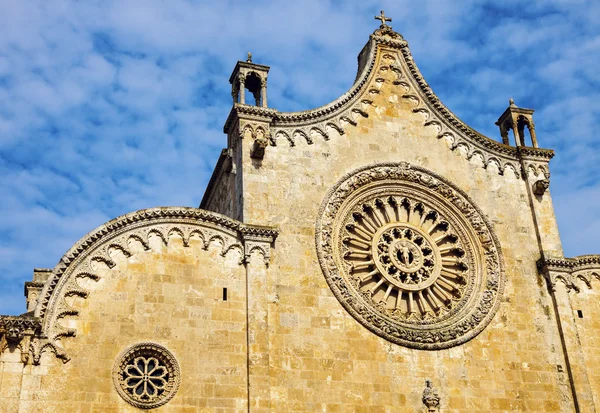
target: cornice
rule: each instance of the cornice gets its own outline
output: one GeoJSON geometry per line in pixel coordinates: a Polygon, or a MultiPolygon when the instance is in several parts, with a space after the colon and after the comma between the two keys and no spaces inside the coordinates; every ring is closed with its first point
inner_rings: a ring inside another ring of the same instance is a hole
{"type": "Polygon", "coordinates": [[[361,94],[375,66],[377,54],[377,45],[384,45],[399,49],[403,47],[407,47],[408,43],[398,34],[394,32],[383,34],[378,30],[370,36],[370,40],[367,46],[369,50],[368,64],[363,67],[356,80],[349,90],[337,99],[330,103],[315,109],[295,112],[278,112],[273,121],[273,126],[290,126],[314,121],[315,122],[324,121],[344,112],[350,102],[357,96],[361,94]]]}
{"type": "Polygon", "coordinates": [[[541,259],[538,263],[539,268],[546,278],[552,290],[555,291],[557,282],[560,281],[565,285],[568,291],[573,290],[577,292],[581,291],[579,281],[583,282],[587,287],[591,289],[592,285],[591,281],[595,278],[600,279],[600,253],[593,255],[584,255],[571,258],[551,258],[541,259]]]}
{"type": "Polygon", "coordinates": [[[369,56],[367,60],[369,63],[365,66],[348,92],[345,93],[333,102],[315,109],[297,112],[278,112],[272,124],[274,127],[283,126],[292,126],[302,124],[309,122],[318,122],[326,120],[344,112],[347,106],[356,96],[360,95],[363,88],[367,82],[376,62],[376,49],[375,44],[382,42],[381,38],[372,35],[369,44],[369,56]]]}
{"type": "Polygon", "coordinates": [[[450,110],[444,105],[428,84],[414,61],[408,45],[401,47],[402,54],[413,79],[418,86],[420,91],[426,99],[425,101],[430,108],[434,109],[447,124],[455,128],[465,137],[470,138],[471,142],[482,148],[492,152],[493,154],[501,156],[509,156],[516,159],[517,155],[517,148],[515,147],[503,144],[484,135],[471,128],[461,120],[450,110]]]}
{"type": "Polygon", "coordinates": [[[245,104],[235,103],[230,112],[223,128],[223,133],[228,133],[232,124],[234,123],[237,118],[250,118],[256,120],[260,120],[271,123],[279,112],[275,109],[256,106],[245,104]]]}
{"type": "MultiPolygon", "coordinates": [[[[263,120],[272,115],[271,127],[272,135],[271,145],[276,145],[278,138],[287,138],[291,146],[295,145],[294,135],[304,136],[308,144],[312,144],[311,132],[315,131],[327,140],[329,136],[327,130],[328,126],[337,129],[340,134],[344,133],[345,124],[356,125],[356,112],[364,117],[368,116],[364,108],[373,103],[367,92],[375,90],[368,85],[374,85],[373,80],[384,81],[374,77],[375,68],[388,63],[379,63],[385,52],[382,48],[396,50],[398,63],[404,68],[393,85],[401,85],[409,90],[401,97],[413,99],[417,102],[413,112],[426,115],[425,126],[433,125],[438,128],[438,138],[447,138],[450,142],[450,149],[464,148],[464,153],[467,159],[477,154],[481,155],[484,169],[492,163],[497,164],[499,173],[503,175],[508,166],[518,178],[521,174],[520,158],[542,162],[547,162],[553,157],[553,151],[548,149],[526,148],[503,144],[480,133],[468,126],[443,104],[425,80],[413,59],[406,40],[388,27],[384,30],[378,29],[370,37],[369,41],[359,56],[359,71],[355,82],[349,90],[333,102],[315,109],[296,112],[280,112],[274,111],[268,114],[260,111],[265,109],[245,105],[244,112],[248,116],[262,116],[263,120]]],[[[230,127],[234,115],[238,113],[237,104],[230,114],[225,127],[226,131],[230,127]]]]}
{"type": "Polygon", "coordinates": [[[169,219],[185,219],[198,222],[210,223],[236,233],[239,239],[243,239],[244,234],[251,233],[261,234],[265,237],[270,237],[272,242],[278,235],[277,229],[258,226],[248,225],[217,213],[191,207],[156,207],[136,211],[116,218],[104,224],[87,234],[65,253],[53,270],[52,274],[46,283],[39,303],[35,311],[36,317],[43,317],[48,303],[57,284],[61,277],[73,262],[84,253],[95,246],[104,239],[108,238],[113,234],[127,227],[138,223],[169,219]]]}
{"type": "Polygon", "coordinates": [[[546,149],[530,147],[520,146],[516,148],[518,152],[523,159],[541,161],[549,162],[553,158],[555,154],[554,150],[550,149],[546,149]]]}
{"type": "Polygon", "coordinates": [[[579,256],[572,258],[549,258],[542,260],[540,265],[550,270],[561,271],[567,270],[572,272],[577,270],[586,268],[589,266],[597,266],[600,270],[600,254],[594,254],[592,255],[585,255],[579,256]]]}
{"type": "Polygon", "coordinates": [[[41,319],[27,315],[11,316],[0,315],[0,333],[4,333],[9,331],[14,328],[18,328],[22,331],[29,331],[30,333],[39,332],[41,328],[41,319]]]}

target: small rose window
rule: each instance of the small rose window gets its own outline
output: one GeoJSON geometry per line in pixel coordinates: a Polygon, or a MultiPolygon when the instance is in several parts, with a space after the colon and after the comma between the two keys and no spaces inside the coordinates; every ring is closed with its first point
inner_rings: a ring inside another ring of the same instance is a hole
{"type": "Polygon", "coordinates": [[[115,365],[113,378],[117,391],[124,400],[136,407],[148,409],[157,407],[166,403],[174,396],[179,386],[180,378],[178,363],[174,357],[165,347],[152,343],[141,343],[133,346],[122,353],[118,358],[115,365]]]}

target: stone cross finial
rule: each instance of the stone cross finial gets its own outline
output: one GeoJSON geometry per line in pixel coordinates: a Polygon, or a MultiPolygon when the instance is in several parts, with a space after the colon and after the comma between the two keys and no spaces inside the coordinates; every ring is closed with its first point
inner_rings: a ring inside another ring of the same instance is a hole
{"type": "Polygon", "coordinates": [[[249,52],[247,54],[247,59],[246,61],[251,63],[252,61],[252,54],[253,53],[249,52]]]}
{"type": "Polygon", "coordinates": [[[385,16],[384,11],[382,10],[379,12],[382,13],[378,16],[375,16],[374,18],[381,21],[381,27],[387,27],[386,21],[387,22],[391,22],[392,20],[392,18],[385,16]]]}

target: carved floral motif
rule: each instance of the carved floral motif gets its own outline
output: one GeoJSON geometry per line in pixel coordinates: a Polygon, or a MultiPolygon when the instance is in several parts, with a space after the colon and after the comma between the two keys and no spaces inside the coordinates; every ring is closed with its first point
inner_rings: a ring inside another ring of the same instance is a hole
{"type": "Polygon", "coordinates": [[[491,320],[498,306],[504,282],[501,252],[496,238],[483,215],[464,193],[440,177],[422,168],[403,163],[389,163],[365,167],[345,176],[328,194],[323,202],[317,224],[317,249],[321,266],[327,280],[337,298],[358,321],[377,334],[393,342],[413,348],[430,349],[446,348],[463,343],[482,331],[491,320]]]}
{"type": "Polygon", "coordinates": [[[113,370],[113,380],[116,390],[123,399],[135,407],[145,409],[153,409],[166,403],[175,396],[181,381],[180,369],[176,359],[165,347],[154,343],[139,343],[124,351],[116,360],[113,370]]]}

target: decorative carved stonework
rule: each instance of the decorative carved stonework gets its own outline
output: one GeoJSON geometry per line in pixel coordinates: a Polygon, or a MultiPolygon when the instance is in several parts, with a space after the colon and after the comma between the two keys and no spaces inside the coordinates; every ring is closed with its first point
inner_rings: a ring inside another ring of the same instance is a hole
{"type": "Polygon", "coordinates": [[[365,167],[345,176],[328,194],[323,202],[316,230],[318,256],[327,281],[338,299],[353,316],[366,327],[388,340],[408,347],[424,349],[441,349],[461,344],[481,332],[491,320],[498,306],[504,283],[503,266],[499,244],[484,216],[464,193],[442,178],[422,168],[403,163],[390,163],[365,167]]]}
{"type": "Polygon", "coordinates": [[[21,352],[21,361],[25,364],[29,361],[31,352],[30,345],[32,338],[40,333],[41,327],[41,322],[39,318],[32,317],[28,314],[18,316],[0,316],[0,354],[8,348],[18,348],[21,352]]]}
{"type": "Polygon", "coordinates": [[[386,308],[393,292],[399,294],[398,300],[402,300],[394,308],[392,316],[408,319],[428,319],[434,314],[441,314],[452,308],[454,298],[461,298],[465,289],[469,266],[468,262],[473,261],[463,249],[456,233],[445,218],[433,209],[426,209],[420,200],[398,194],[392,195],[395,191],[390,190],[389,196],[385,195],[355,206],[342,232],[344,236],[342,241],[347,247],[344,257],[350,272],[360,277],[362,287],[376,298],[378,288],[385,292],[383,296],[374,300],[376,304],[383,304],[386,308]]]}
{"type": "Polygon", "coordinates": [[[269,144],[269,133],[264,131],[262,128],[258,127],[256,130],[251,152],[251,157],[261,159],[264,157],[265,149],[269,144]]]}
{"type": "Polygon", "coordinates": [[[224,257],[229,251],[238,250],[242,256],[238,264],[242,265],[254,250],[262,254],[267,266],[269,261],[270,247],[279,233],[272,228],[247,225],[219,214],[195,208],[183,207],[158,207],[133,212],[114,219],[92,231],[74,245],[61,259],[56,267],[46,275],[48,279],[42,290],[33,316],[0,316],[0,354],[11,338],[20,336],[18,331],[8,331],[14,326],[25,326],[24,339],[17,345],[21,348],[25,364],[30,359],[35,364],[39,364],[43,353],[50,352],[66,363],[71,359],[63,347],[65,337],[75,337],[77,331],[65,323],[65,317],[79,317],[79,308],[69,304],[68,297],[77,296],[86,300],[91,293],[79,284],[82,279],[100,280],[100,268],[118,268],[117,264],[111,257],[111,253],[118,251],[128,258],[141,252],[130,248],[131,243],[139,245],[142,251],[153,250],[150,239],[156,236],[162,246],[168,247],[172,235],[177,234],[185,247],[189,247],[191,238],[201,241],[203,249],[208,249],[211,242],[218,241],[221,246],[220,255],[224,257]]]}
{"type": "Polygon", "coordinates": [[[20,316],[0,316],[0,337],[4,337],[7,342],[15,344],[20,342],[25,336],[31,336],[39,332],[41,327],[41,323],[39,319],[25,315],[20,316]]]}
{"type": "Polygon", "coordinates": [[[272,146],[283,144],[297,147],[299,141],[303,140],[310,145],[317,143],[320,139],[329,140],[331,131],[336,130],[341,136],[349,126],[358,126],[360,119],[368,117],[369,109],[376,105],[374,97],[388,87],[396,88],[400,97],[411,102],[413,106],[412,112],[423,115],[423,126],[433,126],[437,131],[437,137],[448,142],[449,148],[463,155],[469,160],[475,157],[480,159],[483,168],[496,170],[500,175],[521,176],[520,158],[534,156],[536,160],[536,168],[547,170],[547,165],[553,154],[552,150],[502,144],[483,135],[467,126],[448,110],[430,88],[417,67],[413,59],[407,43],[402,36],[386,24],[377,29],[371,36],[371,40],[361,54],[357,78],[352,88],[342,96],[329,104],[316,109],[299,112],[274,112],[270,125],[272,137],[268,143],[272,146]]]}
{"type": "Polygon", "coordinates": [[[540,179],[542,180],[537,180],[533,185],[532,189],[534,194],[540,196],[544,194],[549,187],[551,182],[547,179],[540,179]]]}
{"type": "Polygon", "coordinates": [[[551,258],[541,259],[538,263],[538,267],[540,271],[545,277],[552,291],[556,291],[558,282],[562,282],[565,286],[567,291],[581,292],[581,283],[591,289],[592,287],[592,280],[596,279],[600,280],[600,255],[585,255],[572,258],[551,258]]]}
{"type": "Polygon", "coordinates": [[[426,406],[426,413],[432,413],[439,412],[440,397],[439,396],[436,388],[433,387],[431,380],[427,379],[426,382],[426,386],[423,392],[422,399],[423,404],[426,406]]]}
{"type": "Polygon", "coordinates": [[[256,231],[248,232],[243,229],[241,231],[244,247],[244,262],[248,263],[251,253],[258,250],[263,257],[265,265],[269,266],[271,245],[275,239],[273,232],[269,229],[265,228],[266,231],[262,233],[256,231]]]}
{"type": "Polygon", "coordinates": [[[121,353],[115,362],[113,370],[113,381],[118,394],[127,402],[135,407],[143,409],[153,409],[165,404],[175,396],[181,381],[181,376],[178,363],[174,356],[163,346],[153,343],[141,343],[133,346],[121,353]]]}

